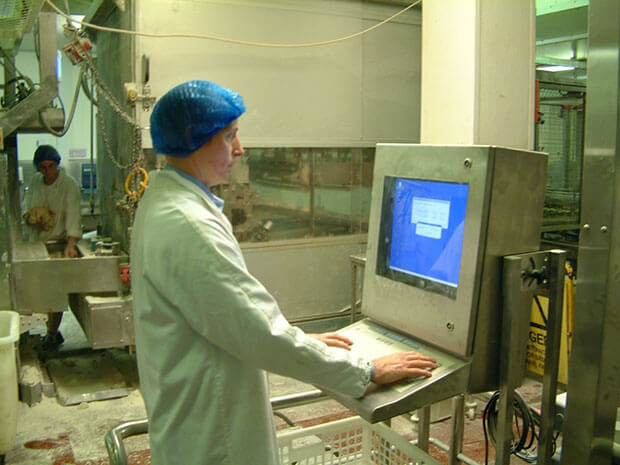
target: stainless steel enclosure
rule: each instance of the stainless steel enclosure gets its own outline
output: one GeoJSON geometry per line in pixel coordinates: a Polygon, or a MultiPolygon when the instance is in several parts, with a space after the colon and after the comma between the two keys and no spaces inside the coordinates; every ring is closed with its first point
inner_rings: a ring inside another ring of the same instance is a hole
{"type": "Polygon", "coordinates": [[[375,162],[367,258],[364,281],[363,314],[386,325],[404,332],[458,356],[471,359],[472,369],[468,387],[468,392],[479,392],[497,387],[501,320],[501,261],[503,256],[538,250],[541,226],[546,174],[546,158],[544,154],[500,147],[378,144],[375,162]],[[468,183],[469,189],[458,290],[455,299],[389,280],[376,274],[382,193],[384,176],[406,176],[419,179],[468,183]]]}
{"type": "Polygon", "coordinates": [[[609,464],[612,460],[612,454],[618,450],[614,443],[617,409],[620,404],[620,369],[618,353],[618,342],[620,335],[620,210],[620,1],[592,0],[589,7],[589,49],[583,186],[581,212],[581,231],[579,244],[573,344],[569,370],[562,464],[609,464]]]}
{"type": "Polygon", "coordinates": [[[69,304],[68,296],[72,293],[115,292],[121,289],[119,266],[120,256],[97,256],[89,249],[90,241],[83,240],[77,243],[81,258],[53,258],[56,247],[61,253],[65,246],[60,243],[45,244],[41,242],[18,242],[13,245],[13,253],[11,265],[11,280],[13,308],[22,313],[42,313],[63,311],[69,304]]]}
{"type": "MultiPolygon", "coordinates": [[[[500,381],[500,353],[502,349],[502,269],[504,256],[537,251],[541,229],[547,158],[542,153],[492,146],[459,146],[379,144],[376,152],[362,308],[362,314],[367,318],[340,331],[354,341],[353,349],[370,360],[397,351],[416,350],[432,357],[439,363],[432,376],[397,385],[372,387],[362,399],[354,399],[330,391],[330,395],[369,421],[376,422],[464,393],[474,393],[498,388],[500,381]],[[447,292],[438,291],[435,284],[408,279],[420,271],[412,267],[403,269],[408,275],[384,273],[384,267],[397,268],[399,261],[392,262],[392,248],[387,261],[386,243],[408,244],[404,253],[413,263],[426,252],[414,244],[440,250],[430,261],[435,264],[441,260],[455,235],[433,243],[420,237],[440,238],[445,234],[426,236],[425,229],[418,230],[415,202],[427,202],[429,225],[444,223],[446,228],[462,231],[461,259],[449,261],[450,267],[460,267],[456,281],[445,281],[455,288],[447,292]],[[438,185],[468,185],[466,201],[455,201],[456,196],[429,190],[412,191],[399,198],[389,189],[394,178],[408,182],[433,182],[438,185]],[[398,234],[393,237],[384,224],[390,223],[398,207],[398,234]],[[435,205],[443,201],[450,212],[444,218],[435,205]],[[452,207],[460,214],[453,216],[452,207]]],[[[527,332],[523,332],[523,341],[511,340],[511,347],[525,354],[527,332]]],[[[527,328],[528,312],[521,312],[519,328],[527,328]]],[[[522,369],[510,375],[521,379],[526,368],[522,362],[522,369]]]]}

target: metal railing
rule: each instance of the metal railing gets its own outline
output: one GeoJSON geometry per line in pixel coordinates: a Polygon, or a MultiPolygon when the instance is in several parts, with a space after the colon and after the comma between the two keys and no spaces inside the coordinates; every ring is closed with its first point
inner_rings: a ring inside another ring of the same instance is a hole
{"type": "MultiPolygon", "coordinates": [[[[126,422],[118,425],[107,432],[104,439],[110,461],[110,465],[128,465],[127,455],[123,440],[129,437],[148,433],[148,419],[142,419],[126,422]]],[[[320,389],[311,391],[276,397],[270,399],[272,409],[288,408],[315,402],[325,399],[327,397],[320,389]]]]}

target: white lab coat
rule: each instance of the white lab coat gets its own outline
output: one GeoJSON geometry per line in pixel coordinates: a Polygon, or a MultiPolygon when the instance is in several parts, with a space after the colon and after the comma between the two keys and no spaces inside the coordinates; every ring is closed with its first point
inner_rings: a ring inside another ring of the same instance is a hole
{"type": "Polygon", "coordinates": [[[136,213],[131,250],[131,262],[137,353],[142,392],[147,409],[153,465],[223,465],[240,464],[271,465],[279,463],[279,458],[265,370],[292,377],[357,397],[362,397],[369,382],[371,363],[342,349],[331,348],[291,326],[282,315],[275,300],[259,282],[248,273],[239,245],[233,235],[231,225],[209,196],[193,182],[170,170],[155,172],[136,213]]]}
{"type": "Polygon", "coordinates": [[[78,238],[82,236],[80,216],[80,192],[76,181],[61,168],[59,168],[59,174],[55,182],[50,185],[44,185],[43,176],[40,172],[35,173],[29,184],[24,200],[25,209],[24,213],[33,207],[43,207],[47,208],[55,213],[55,225],[50,230],[44,231],[29,226],[27,232],[30,240],[39,240],[43,241],[65,239],[69,236],[78,238]]]}

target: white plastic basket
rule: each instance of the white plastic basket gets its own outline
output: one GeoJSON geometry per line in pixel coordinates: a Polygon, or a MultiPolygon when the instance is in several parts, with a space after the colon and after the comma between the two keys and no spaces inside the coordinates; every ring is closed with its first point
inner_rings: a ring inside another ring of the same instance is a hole
{"type": "Polygon", "coordinates": [[[384,424],[371,424],[358,417],[350,418],[308,428],[284,430],[278,433],[278,440],[282,465],[334,465],[338,464],[389,465],[433,465],[441,463],[412,444],[384,424]]]}
{"type": "Polygon", "coordinates": [[[12,311],[0,311],[0,431],[0,455],[7,454],[13,447],[16,435],[18,402],[17,371],[16,366],[15,343],[19,338],[19,314],[12,311]]]}

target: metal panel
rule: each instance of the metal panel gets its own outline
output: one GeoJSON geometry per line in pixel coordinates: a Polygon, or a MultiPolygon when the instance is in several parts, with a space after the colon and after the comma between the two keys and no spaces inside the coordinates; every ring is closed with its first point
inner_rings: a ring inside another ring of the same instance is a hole
{"type": "Polygon", "coordinates": [[[468,340],[473,303],[477,297],[475,270],[480,268],[480,249],[481,237],[487,232],[482,226],[488,216],[488,182],[493,161],[488,158],[489,148],[471,147],[469,151],[462,147],[457,147],[386,144],[379,144],[376,152],[367,258],[364,279],[364,293],[362,303],[362,313],[386,325],[403,331],[462,356],[467,356],[471,353],[468,340]],[[447,297],[395,282],[376,275],[379,233],[384,180],[384,176],[400,176],[441,181],[465,182],[470,185],[466,217],[480,220],[466,222],[463,243],[463,251],[457,296],[454,300],[447,297]],[[469,167],[465,166],[465,159],[469,159],[469,167]],[[433,308],[432,312],[424,311],[433,308]]]}
{"type": "Polygon", "coordinates": [[[370,422],[375,423],[440,401],[467,391],[471,361],[457,357],[412,338],[408,338],[384,328],[368,319],[365,319],[338,331],[355,342],[353,351],[366,358],[371,359],[394,352],[406,350],[417,350],[435,359],[438,365],[431,378],[421,378],[388,386],[371,385],[364,397],[356,399],[329,390],[328,394],[370,422]]]}
{"type": "Polygon", "coordinates": [[[352,235],[327,238],[319,238],[304,240],[263,243],[243,243],[241,247],[250,273],[262,282],[269,291],[276,299],[284,315],[290,320],[294,321],[336,312],[348,306],[351,298],[349,284],[351,271],[349,255],[364,252],[366,245],[366,235],[352,235]]]}
{"type": "Polygon", "coordinates": [[[620,337],[620,253],[619,245],[620,217],[618,210],[620,203],[620,139],[619,135],[620,53],[620,1],[592,0],[590,4],[590,23],[584,166],[581,218],[582,225],[578,257],[578,274],[573,342],[569,370],[567,408],[562,459],[562,464],[609,464],[611,460],[616,411],[619,404],[620,366],[618,362],[618,341],[620,337]]]}
{"type": "Polygon", "coordinates": [[[132,300],[131,296],[103,295],[71,295],[71,309],[80,323],[93,349],[100,349],[126,346],[135,344],[133,312],[132,300]]]}
{"type": "Polygon", "coordinates": [[[495,152],[495,166],[492,181],[485,249],[482,269],[480,273],[480,290],[478,299],[475,304],[478,308],[475,323],[474,334],[469,334],[473,341],[473,356],[470,392],[478,392],[496,387],[499,374],[499,357],[501,318],[501,273],[503,256],[535,251],[539,249],[539,241],[543,215],[544,193],[546,174],[546,156],[539,153],[497,148],[495,152]]]}
{"type": "Polygon", "coordinates": [[[14,244],[11,268],[11,276],[14,304],[17,311],[29,313],[34,312],[55,312],[67,309],[69,293],[117,292],[121,288],[119,267],[120,263],[120,256],[94,256],[88,247],[89,241],[83,240],[78,245],[82,258],[51,258],[45,245],[41,242],[21,243],[14,244]]]}

